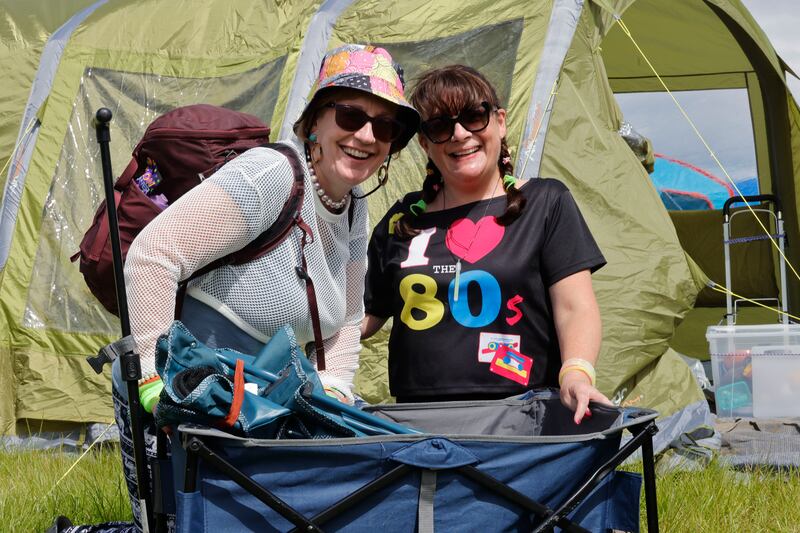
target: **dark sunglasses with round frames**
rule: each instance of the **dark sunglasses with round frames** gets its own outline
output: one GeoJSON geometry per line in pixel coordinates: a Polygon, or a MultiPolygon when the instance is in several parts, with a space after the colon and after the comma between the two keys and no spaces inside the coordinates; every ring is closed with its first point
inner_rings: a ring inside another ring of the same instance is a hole
{"type": "Polygon", "coordinates": [[[360,108],[345,104],[341,104],[334,102],[329,102],[323,106],[335,109],[335,121],[338,127],[349,132],[355,132],[360,130],[367,122],[371,123],[374,137],[381,142],[390,143],[395,141],[401,136],[405,129],[405,125],[399,121],[391,117],[382,116],[372,117],[360,108]]]}
{"type": "Polygon", "coordinates": [[[421,130],[430,141],[435,144],[440,144],[449,140],[453,135],[455,131],[455,124],[458,123],[466,130],[473,133],[479,132],[483,130],[488,126],[490,119],[490,115],[494,108],[492,105],[485,101],[476,107],[470,107],[462,109],[457,116],[448,116],[444,115],[436,116],[422,122],[420,126],[421,130]]]}

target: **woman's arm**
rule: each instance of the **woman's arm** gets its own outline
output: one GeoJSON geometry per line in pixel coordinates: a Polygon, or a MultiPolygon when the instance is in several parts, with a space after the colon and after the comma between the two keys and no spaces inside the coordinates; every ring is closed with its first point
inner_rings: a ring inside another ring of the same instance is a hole
{"type": "Polygon", "coordinates": [[[241,248],[249,242],[247,227],[238,208],[225,191],[208,182],[191,190],[147,225],[132,243],[125,264],[125,276],[132,334],[139,350],[143,376],[155,372],[155,347],[157,339],[173,322],[178,281],[189,278],[193,272],[216,259],[241,248]]]}
{"type": "MultiPolygon", "coordinates": [[[[352,403],[352,390],[354,378],[359,365],[359,355],[361,350],[359,329],[363,316],[363,283],[365,268],[364,261],[351,261],[347,268],[347,282],[346,295],[347,309],[345,322],[339,330],[331,336],[323,340],[323,345],[325,349],[325,370],[319,371],[319,376],[328,393],[332,389],[342,392],[347,399],[347,403],[352,403]]],[[[337,393],[332,395],[338,397],[337,393]]]]}
{"type": "Polygon", "coordinates": [[[364,318],[361,323],[361,338],[364,339],[368,338],[375,334],[386,322],[388,319],[369,314],[365,314],[364,318]]]}
{"type": "Polygon", "coordinates": [[[157,339],[173,321],[176,289],[178,282],[188,278],[197,270],[217,259],[240,249],[265,230],[275,221],[291,188],[292,178],[291,168],[285,157],[270,150],[258,148],[246,152],[224,166],[213,176],[186,193],[146,226],[133,242],[126,257],[125,274],[132,333],[141,357],[143,375],[155,372],[155,347],[157,339]],[[264,195],[260,193],[268,184],[273,189],[283,187],[285,194],[264,195]],[[257,175],[253,175],[253,169],[258,169],[257,175]]]}
{"type": "MultiPolygon", "coordinates": [[[[591,281],[590,270],[583,270],[560,280],[550,287],[549,292],[552,304],[555,325],[560,347],[562,363],[574,358],[581,359],[594,366],[598,356],[602,332],[600,314],[591,281]]],[[[561,385],[561,399],[563,404],[575,412],[574,420],[578,425],[585,415],[591,415],[587,405],[592,401],[609,404],[609,400],[594,387],[588,374],[571,365],[570,370],[565,371],[561,385]]]]}

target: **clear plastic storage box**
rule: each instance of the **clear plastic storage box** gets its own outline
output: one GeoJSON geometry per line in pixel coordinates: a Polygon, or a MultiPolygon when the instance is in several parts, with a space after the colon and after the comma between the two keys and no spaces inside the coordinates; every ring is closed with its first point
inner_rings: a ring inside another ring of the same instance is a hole
{"type": "Polygon", "coordinates": [[[709,343],[712,367],[717,415],[721,417],[748,417],[767,418],[800,416],[800,324],[766,324],[742,326],[712,326],[707,329],[706,337],[709,343]]]}

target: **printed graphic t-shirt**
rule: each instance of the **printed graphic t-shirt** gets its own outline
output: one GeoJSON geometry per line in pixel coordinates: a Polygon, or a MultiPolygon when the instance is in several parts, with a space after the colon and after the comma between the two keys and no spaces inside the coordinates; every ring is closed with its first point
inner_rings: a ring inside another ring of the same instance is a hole
{"type": "Polygon", "coordinates": [[[389,342],[389,380],[391,394],[402,397],[513,395],[538,386],[557,386],[560,356],[548,288],[559,280],[583,270],[594,271],[606,263],[567,187],[553,179],[532,179],[520,188],[528,201],[520,217],[504,228],[494,220],[506,210],[505,196],[417,216],[414,225],[422,232],[407,241],[395,237],[393,224],[421,194],[413,193],[394,205],[375,228],[369,246],[365,298],[366,313],[394,320],[389,342]],[[460,258],[461,266],[456,289],[456,264],[460,258]],[[494,359],[500,347],[503,358],[494,359]]]}

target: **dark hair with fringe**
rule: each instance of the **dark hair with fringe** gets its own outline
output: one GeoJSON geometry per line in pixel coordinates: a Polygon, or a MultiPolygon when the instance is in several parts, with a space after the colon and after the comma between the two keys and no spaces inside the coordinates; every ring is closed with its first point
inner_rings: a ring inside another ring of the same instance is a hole
{"type": "MultiPolygon", "coordinates": [[[[453,65],[427,71],[418,79],[409,100],[424,118],[441,114],[454,116],[467,107],[478,106],[483,102],[487,102],[495,109],[501,107],[496,91],[486,77],[473,68],[463,65],[453,65]]],[[[516,186],[504,184],[507,200],[507,207],[504,213],[496,219],[499,225],[507,226],[519,217],[526,203],[526,199],[516,186]]],[[[443,185],[441,172],[429,157],[426,167],[426,176],[422,185],[422,200],[429,205],[436,197],[443,185]]],[[[416,216],[413,212],[409,211],[395,223],[395,234],[402,239],[408,239],[418,234],[420,230],[414,227],[413,220],[416,216]]],[[[513,168],[507,143],[505,137],[501,139],[501,146],[498,162],[501,178],[506,175],[513,175],[513,168]]]]}

